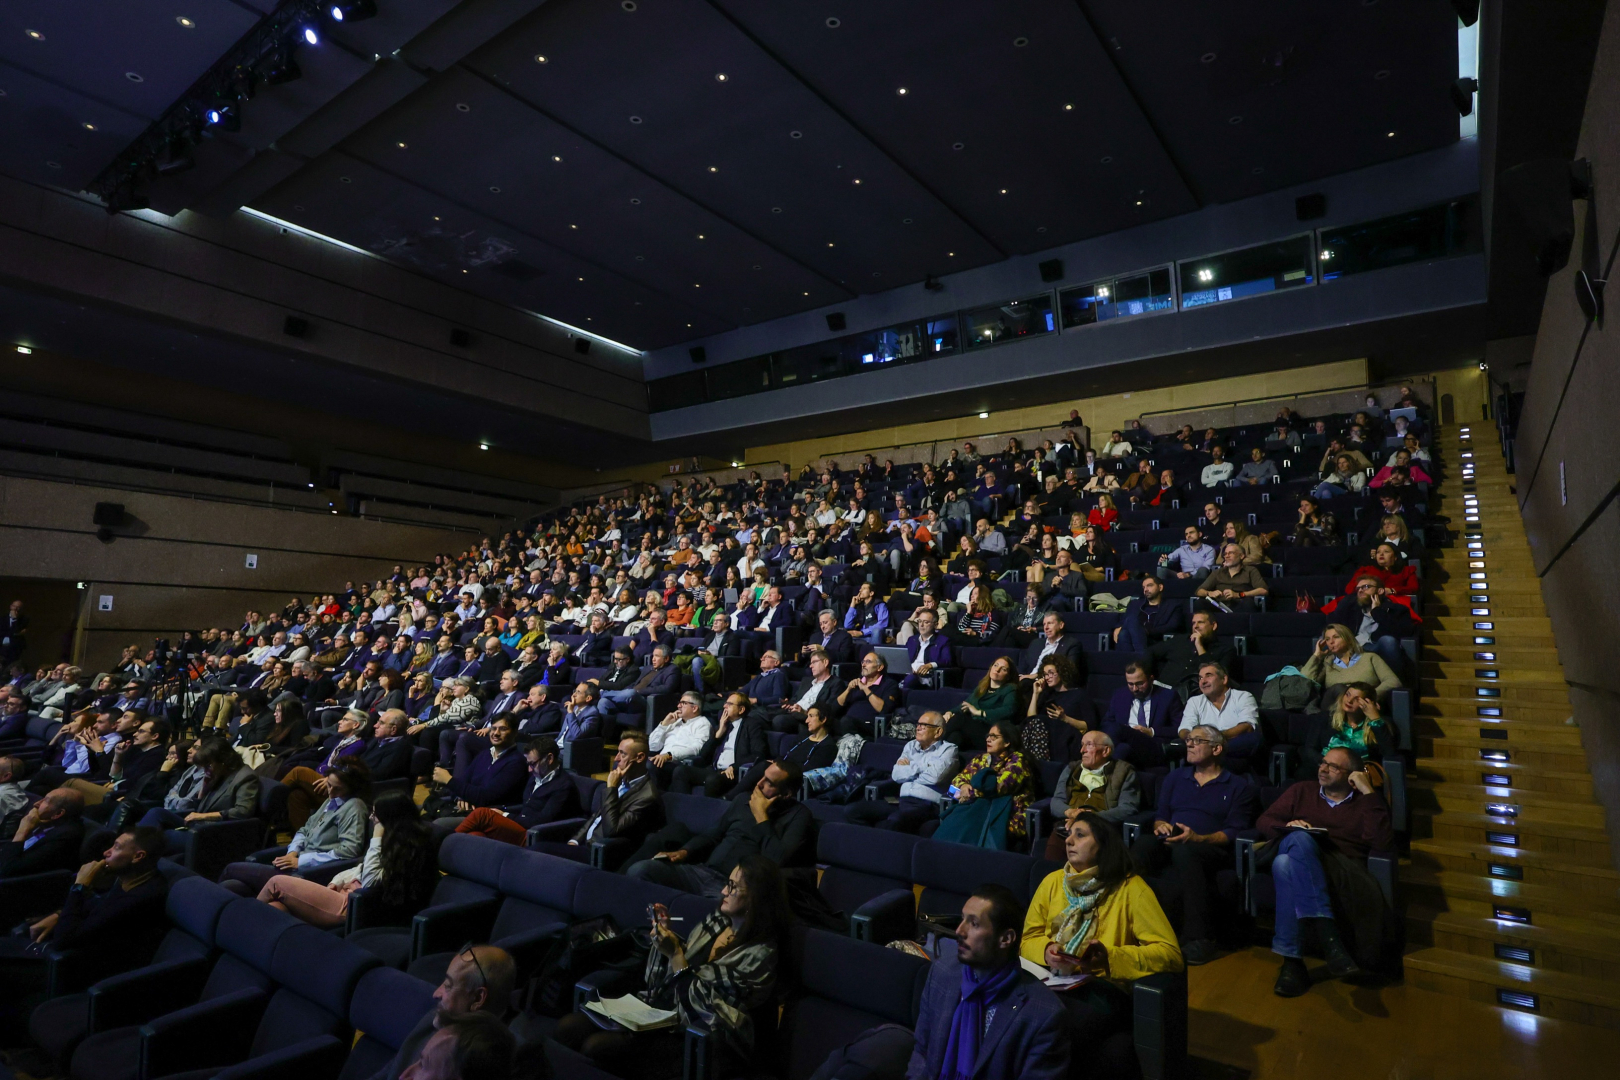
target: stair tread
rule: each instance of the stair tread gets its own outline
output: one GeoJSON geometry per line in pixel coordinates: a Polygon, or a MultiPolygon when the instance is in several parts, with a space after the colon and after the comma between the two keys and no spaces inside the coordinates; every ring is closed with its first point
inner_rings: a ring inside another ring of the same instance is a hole
{"type": "Polygon", "coordinates": [[[1620,896],[1597,893],[1576,892],[1556,886],[1502,880],[1459,871],[1431,869],[1423,866],[1405,865],[1400,868],[1399,876],[1403,884],[1437,886],[1447,895],[1479,899],[1508,906],[1526,906],[1534,913],[1538,909],[1576,911],[1610,929],[1620,930],[1620,896]]]}
{"type": "Polygon", "coordinates": [[[1512,848],[1465,841],[1434,838],[1420,838],[1410,841],[1410,851],[1476,858],[1483,863],[1497,860],[1537,867],[1611,881],[1616,889],[1620,889],[1620,872],[1607,865],[1586,865],[1571,860],[1565,855],[1521,848],[1512,848]]]}
{"type": "Polygon", "coordinates": [[[1590,842],[1608,846],[1609,840],[1606,829],[1599,826],[1587,826],[1555,822],[1518,820],[1511,822],[1504,822],[1498,818],[1482,814],[1475,814],[1463,811],[1449,811],[1433,814],[1414,810],[1414,816],[1430,818],[1451,825],[1476,826],[1492,831],[1511,831],[1522,834],[1527,832],[1555,838],[1590,842]]]}
{"type": "Polygon", "coordinates": [[[1407,953],[1402,961],[1408,966],[1479,982],[1528,989],[1533,992],[1620,1009],[1620,986],[1614,982],[1536,968],[1436,947],[1422,947],[1407,953]]]}
{"type": "Polygon", "coordinates": [[[1481,801],[1509,801],[1520,805],[1548,809],[1590,810],[1603,808],[1594,800],[1575,797],[1565,797],[1559,794],[1531,790],[1513,789],[1511,794],[1504,796],[1491,793],[1500,789],[1476,783],[1431,779],[1423,777],[1411,777],[1408,781],[1408,791],[1422,790],[1477,799],[1481,801]]]}
{"type": "Polygon", "coordinates": [[[1506,923],[1487,916],[1434,908],[1418,903],[1407,905],[1406,917],[1409,922],[1476,937],[1524,945],[1555,947],[1564,952],[1620,962],[1620,933],[1588,925],[1577,928],[1529,924],[1506,923]]]}

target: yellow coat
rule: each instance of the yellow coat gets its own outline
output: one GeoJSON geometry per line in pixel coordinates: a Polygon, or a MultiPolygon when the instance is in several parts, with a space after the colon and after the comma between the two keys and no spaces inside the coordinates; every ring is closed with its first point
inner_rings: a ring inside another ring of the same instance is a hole
{"type": "MultiPolygon", "coordinates": [[[[1108,960],[1107,979],[1122,983],[1156,973],[1183,971],[1184,964],[1177,937],[1150,886],[1139,875],[1132,875],[1102,903],[1093,922],[1093,937],[1106,947],[1108,960]]],[[[1046,946],[1052,941],[1051,935],[1068,907],[1063,883],[1064,869],[1055,870],[1042,881],[1029,906],[1022,937],[1021,956],[1044,967],[1046,946]]]]}

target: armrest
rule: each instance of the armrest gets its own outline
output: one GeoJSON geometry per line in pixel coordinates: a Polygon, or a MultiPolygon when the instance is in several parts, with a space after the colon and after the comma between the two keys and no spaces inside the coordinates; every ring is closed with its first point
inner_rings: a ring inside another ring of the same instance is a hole
{"type": "Polygon", "coordinates": [[[581,977],[574,986],[574,1006],[577,1011],[588,1001],[622,996],[635,990],[641,981],[638,973],[611,968],[596,971],[581,977]]]}
{"type": "Polygon", "coordinates": [[[201,876],[214,881],[229,863],[242,860],[259,848],[263,838],[265,825],[257,818],[202,822],[189,827],[185,833],[183,864],[201,876]]]}
{"type": "Polygon", "coordinates": [[[1034,843],[1045,838],[1053,824],[1048,806],[1044,804],[1047,800],[1038,800],[1025,809],[1025,819],[1027,835],[1031,841],[1031,852],[1035,853],[1034,843]]]}
{"type": "Polygon", "coordinates": [[[1367,867],[1369,872],[1377,882],[1386,901],[1392,909],[1399,910],[1396,904],[1396,887],[1398,868],[1398,852],[1369,852],[1367,867]]]}
{"type": "Polygon", "coordinates": [[[342,872],[360,865],[361,860],[357,858],[332,860],[306,870],[297,871],[295,875],[317,884],[326,885],[330,883],[333,878],[342,872]]]}
{"type": "Polygon", "coordinates": [[[288,847],[284,845],[282,846],[267,848],[248,854],[245,861],[263,864],[269,864],[276,858],[287,853],[288,847]]]}
{"type": "Polygon", "coordinates": [[[1285,786],[1290,783],[1296,762],[1297,748],[1287,744],[1276,744],[1271,747],[1269,762],[1269,780],[1272,786],[1285,786]]]}
{"type": "Polygon", "coordinates": [[[712,1040],[712,1032],[706,1027],[694,1024],[686,1027],[684,1034],[683,1051],[683,1080],[718,1080],[723,1046],[712,1040]]]}
{"type": "Polygon", "coordinates": [[[914,893],[909,889],[896,889],[885,892],[863,904],[850,915],[851,937],[881,945],[910,935],[915,923],[916,902],[914,893]]]}
{"type": "Polygon", "coordinates": [[[1123,839],[1127,845],[1133,844],[1141,837],[1142,823],[1131,820],[1121,821],[1121,831],[1123,839]]]}
{"type": "Polygon", "coordinates": [[[151,1020],[140,1028],[139,1076],[160,1077],[179,1072],[227,1065],[246,1058],[269,996],[262,989],[246,988],[151,1020]]]}
{"type": "Polygon", "coordinates": [[[60,870],[0,879],[0,926],[10,927],[32,916],[41,916],[59,910],[64,902],[76,876],[74,871],[60,870]]]}
{"type": "Polygon", "coordinates": [[[1186,1074],[1188,1025],[1187,979],[1184,973],[1156,973],[1134,981],[1131,988],[1133,1013],[1133,1041],[1143,1080],[1178,1080],[1186,1074]]]}
{"type": "Polygon", "coordinates": [[[527,840],[530,847],[536,841],[544,841],[567,842],[585,823],[585,818],[570,818],[557,821],[539,824],[530,828],[527,833],[527,840]]]}
{"type": "Polygon", "coordinates": [[[594,869],[615,870],[636,850],[637,844],[629,838],[611,837],[593,840],[590,844],[590,864],[594,869]]]}
{"type": "Polygon", "coordinates": [[[1412,719],[1414,710],[1416,695],[1411,689],[1399,688],[1390,692],[1390,718],[1398,730],[1401,740],[1401,749],[1408,751],[1412,750],[1412,719]]]}
{"type": "Polygon", "coordinates": [[[1392,754],[1381,762],[1386,778],[1386,795],[1391,817],[1392,829],[1398,833],[1405,833],[1409,830],[1407,775],[1406,761],[1397,754],[1392,754]]]}
{"type": "Polygon", "coordinates": [[[1252,916],[1257,913],[1251,886],[1251,879],[1253,874],[1254,852],[1257,842],[1253,836],[1235,837],[1233,844],[1235,865],[1234,869],[1243,890],[1243,899],[1244,909],[1252,916]]]}
{"type": "Polygon", "coordinates": [[[336,1080],[346,1061],[347,1045],[332,1035],[319,1035],[253,1058],[215,1073],[213,1080],[278,1080],[295,1075],[302,1080],[336,1080]]]}
{"type": "Polygon", "coordinates": [[[432,953],[453,950],[466,941],[486,941],[501,901],[497,896],[488,899],[433,906],[418,913],[412,921],[412,960],[432,953]]]}
{"type": "Polygon", "coordinates": [[[567,924],[560,922],[554,925],[507,936],[494,943],[511,955],[516,965],[519,985],[526,982],[529,977],[539,972],[550,957],[561,951],[566,941],[565,932],[567,924]]]}
{"type": "Polygon", "coordinates": [[[362,929],[386,926],[409,926],[409,917],[401,918],[395,912],[393,919],[381,901],[378,893],[368,888],[362,888],[349,894],[344,932],[346,936],[362,929]]]}
{"type": "Polygon", "coordinates": [[[160,963],[104,979],[90,987],[88,994],[88,1034],[138,1024],[195,1003],[203,988],[213,963],[204,956],[160,963]]]}
{"type": "Polygon", "coordinates": [[[898,795],[901,785],[897,782],[891,779],[871,782],[865,785],[863,797],[867,800],[876,800],[883,799],[891,795],[898,795]]]}

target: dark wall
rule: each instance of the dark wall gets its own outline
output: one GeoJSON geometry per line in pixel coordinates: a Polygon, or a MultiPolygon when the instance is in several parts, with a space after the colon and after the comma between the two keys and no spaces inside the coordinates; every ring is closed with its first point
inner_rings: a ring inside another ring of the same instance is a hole
{"type": "Polygon", "coordinates": [[[1599,797],[1608,809],[1611,837],[1620,837],[1620,586],[1620,502],[1620,441],[1615,438],[1616,417],[1620,414],[1620,331],[1614,306],[1620,302],[1620,288],[1611,288],[1607,323],[1588,322],[1575,301],[1574,274],[1585,265],[1606,274],[1614,263],[1620,224],[1620,5],[1610,4],[1588,94],[1578,154],[1591,160],[1597,188],[1592,205],[1576,202],[1577,239],[1570,265],[1549,280],[1520,427],[1517,485],[1530,542],[1599,797]]]}

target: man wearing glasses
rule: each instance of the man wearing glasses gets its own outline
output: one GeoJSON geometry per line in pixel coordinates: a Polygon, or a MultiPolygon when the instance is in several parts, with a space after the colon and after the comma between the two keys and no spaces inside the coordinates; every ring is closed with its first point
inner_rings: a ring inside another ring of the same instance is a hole
{"type": "Polygon", "coordinates": [[[900,784],[898,804],[891,804],[884,798],[864,800],[848,805],[845,818],[850,821],[913,834],[917,833],[926,821],[937,819],[944,789],[955,772],[958,747],[942,739],[943,720],[939,712],[927,712],[918,718],[915,736],[905,747],[892,769],[891,779],[900,784]]]}
{"type": "MultiPolygon", "coordinates": [[[[433,1064],[426,1049],[436,1032],[463,1017],[477,1013],[487,1014],[505,1024],[512,1007],[512,994],[516,979],[516,968],[512,957],[504,950],[492,945],[475,945],[469,942],[460,949],[450,961],[443,979],[433,994],[435,1008],[424,1015],[400,1046],[392,1062],[368,1080],[399,1080],[408,1070],[419,1079],[425,1066],[433,1064]]],[[[513,1070],[514,1080],[529,1074],[522,1071],[520,1054],[520,1067],[513,1070]]]]}
{"type": "Polygon", "coordinates": [[[1133,857],[1151,884],[1179,884],[1183,900],[1182,953],[1188,964],[1204,964],[1218,956],[1211,909],[1212,882],[1219,869],[1231,865],[1231,844],[1237,833],[1252,827],[1259,810],[1257,791],[1248,777],[1227,771],[1223,766],[1226,739],[1221,731],[1213,726],[1199,725],[1183,732],[1188,768],[1172,770],[1161,784],[1152,832],[1145,831],[1132,848],[1133,857]]]}
{"type": "Polygon", "coordinates": [[[1129,761],[1137,768],[1148,768],[1164,764],[1164,745],[1178,737],[1184,707],[1174,690],[1154,683],[1152,673],[1146,664],[1133,661],[1125,666],[1125,687],[1115,690],[1100,726],[1116,743],[1115,757],[1123,761],[1129,761]]]}

